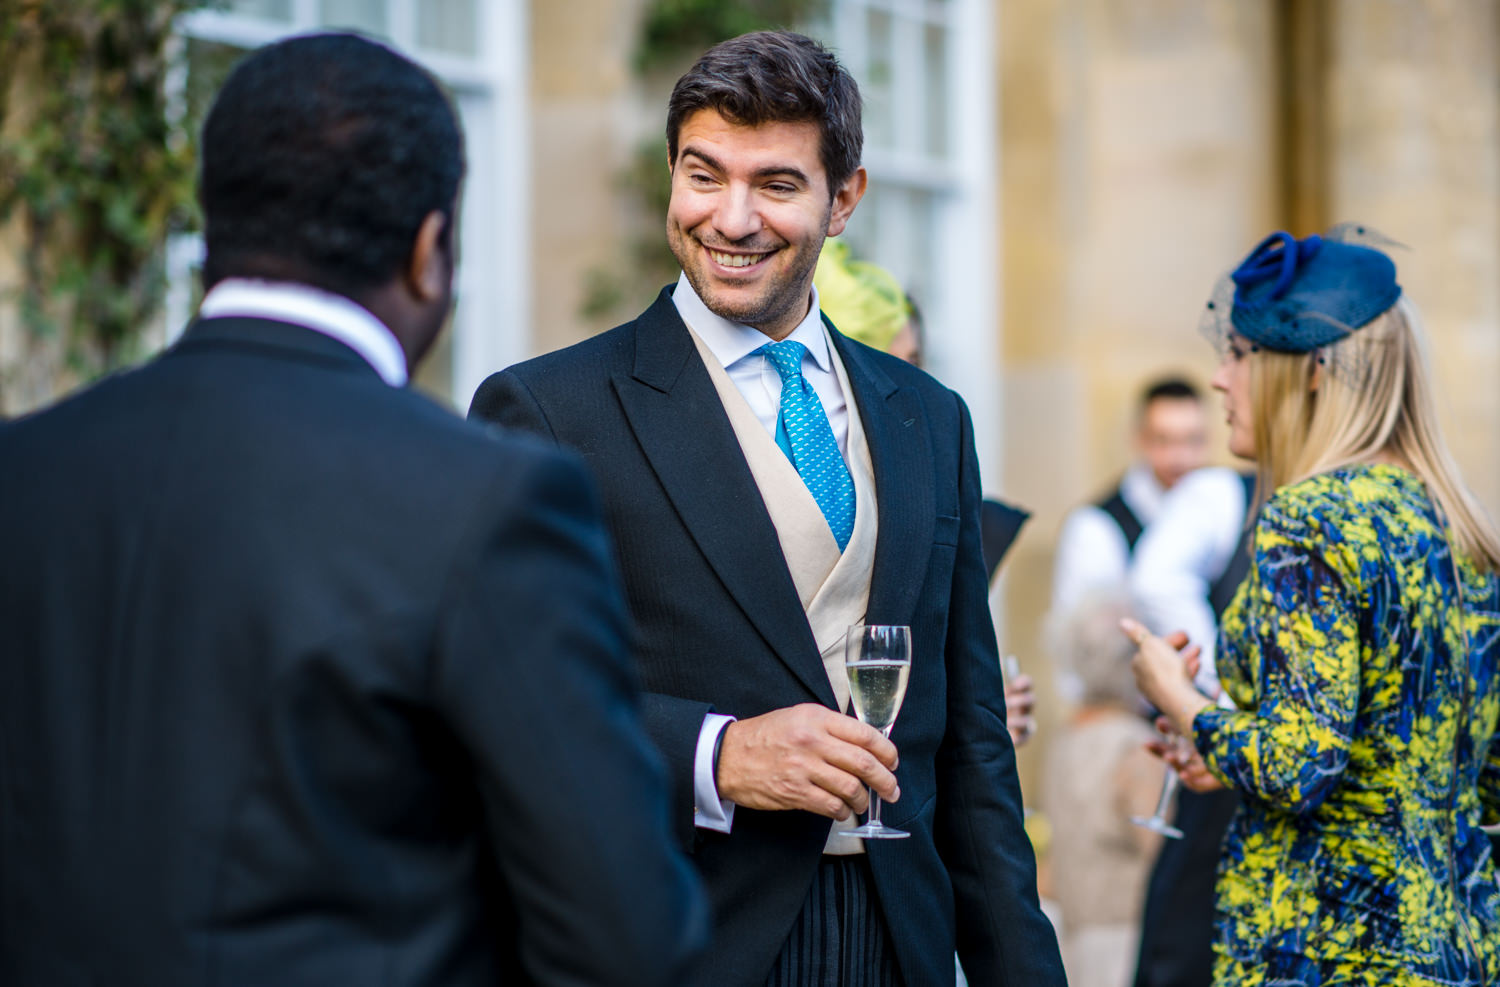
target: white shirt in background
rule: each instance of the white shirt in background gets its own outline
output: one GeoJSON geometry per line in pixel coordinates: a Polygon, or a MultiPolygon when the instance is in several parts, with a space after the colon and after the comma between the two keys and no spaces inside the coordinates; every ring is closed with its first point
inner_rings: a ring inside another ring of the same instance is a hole
{"type": "MultiPolygon", "coordinates": [[[[1130,549],[1121,528],[1109,514],[1092,503],[1073,509],[1065,519],[1060,534],[1054,563],[1052,609],[1053,614],[1066,614],[1091,592],[1125,586],[1130,562],[1130,549]]],[[[1145,464],[1135,464],[1127,470],[1119,485],[1122,498],[1144,527],[1148,527],[1156,516],[1166,492],[1145,464]]]]}
{"type": "Polygon", "coordinates": [[[1140,609],[1140,618],[1154,633],[1163,634],[1178,630],[1186,631],[1190,642],[1202,647],[1197,686],[1211,696],[1219,687],[1214,663],[1218,624],[1208,597],[1210,589],[1229,565],[1241,539],[1246,521],[1247,506],[1243,479],[1234,470],[1212,467],[1190,472],[1164,496],[1154,520],[1137,543],[1129,578],[1130,591],[1140,609]]]}

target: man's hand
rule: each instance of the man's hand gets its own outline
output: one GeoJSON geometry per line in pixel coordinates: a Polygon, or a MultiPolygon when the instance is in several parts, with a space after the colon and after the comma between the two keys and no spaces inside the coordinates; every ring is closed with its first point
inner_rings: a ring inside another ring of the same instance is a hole
{"type": "Polygon", "coordinates": [[[885,801],[894,802],[900,797],[894,773],[898,760],[896,747],[881,733],[859,721],[818,704],[802,704],[730,723],[725,729],[718,765],[717,782],[720,796],[747,808],[770,810],[800,809],[840,820],[867,809],[867,784],[885,801]]]}
{"type": "Polygon", "coordinates": [[[1032,715],[1035,704],[1034,686],[1030,677],[1023,674],[1006,680],[1004,688],[1007,710],[1007,728],[1014,746],[1019,747],[1029,740],[1035,729],[1035,721],[1032,715]]]}

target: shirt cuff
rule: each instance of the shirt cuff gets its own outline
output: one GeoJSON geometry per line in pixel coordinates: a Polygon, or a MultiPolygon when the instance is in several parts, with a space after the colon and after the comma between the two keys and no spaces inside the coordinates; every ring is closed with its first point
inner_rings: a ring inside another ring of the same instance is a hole
{"type": "Polygon", "coordinates": [[[711,713],[705,715],[696,748],[694,763],[694,826],[726,834],[731,831],[735,803],[719,797],[715,777],[715,751],[723,731],[736,717],[711,713]]]}

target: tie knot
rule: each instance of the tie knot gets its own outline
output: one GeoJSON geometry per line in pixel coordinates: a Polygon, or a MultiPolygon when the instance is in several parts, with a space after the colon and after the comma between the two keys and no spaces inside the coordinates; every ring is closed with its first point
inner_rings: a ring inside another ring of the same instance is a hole
{"type": "Polygon", "coordinates": [[[808,350],[802,343],[792,340],[783,340],[778,342],[769,343],[759,349],[764,353],[778,372],[784,384],[800,379],[802,358],[808,350]]]}

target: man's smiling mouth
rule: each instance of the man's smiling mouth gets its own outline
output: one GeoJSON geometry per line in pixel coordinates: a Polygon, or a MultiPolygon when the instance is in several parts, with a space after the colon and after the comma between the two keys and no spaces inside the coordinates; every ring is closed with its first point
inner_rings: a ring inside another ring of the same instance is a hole
{"type": "Polygon", "coordinates": [[[767,252],[752,254],[736,254],[720,252],[711,248],[706,248],[711,258],[723,267],[738,268],[753,266],[769,256],[771,252],[767,252]]]}

